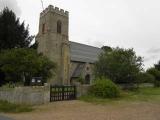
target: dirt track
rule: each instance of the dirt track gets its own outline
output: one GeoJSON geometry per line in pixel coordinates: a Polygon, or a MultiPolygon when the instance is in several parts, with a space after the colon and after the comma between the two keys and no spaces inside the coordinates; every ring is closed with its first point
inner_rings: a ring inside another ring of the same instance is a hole
{"type": "Polygon", "coordinates": [[[110,104],[104,105],[97,105],[89,103],[78,101],[68,101],[66,102],[59,102],[53,103],[46,105],[38,107],[35,111],[30,113],[16,114],[11,114],[7,115],[17,120],[160,120],[160,104],[152,103],[138,102],[132,103],[128,103],[109,105],[110,104]]]}

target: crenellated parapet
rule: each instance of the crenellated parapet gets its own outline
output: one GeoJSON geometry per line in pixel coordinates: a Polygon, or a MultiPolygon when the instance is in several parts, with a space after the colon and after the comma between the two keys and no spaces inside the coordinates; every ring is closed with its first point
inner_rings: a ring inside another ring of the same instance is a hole
{"type": "Polygon", "coordinates": [[[49,5],[46,9],[42,11],[40,15],[41,17],[48,13],[49,12],[53,12],[61,15],[64,16],[68,17],[69,16],[69,12],[64,10],[65,9],[61,9],[57,7],[55,7],[51,5],[49,5]]]}

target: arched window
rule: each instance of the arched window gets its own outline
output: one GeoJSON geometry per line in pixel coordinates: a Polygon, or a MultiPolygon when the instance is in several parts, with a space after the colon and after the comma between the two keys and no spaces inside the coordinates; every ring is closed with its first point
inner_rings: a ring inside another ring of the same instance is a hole
{"type": "Polygon", "coordinates": [[[42,34],[46,33],[45,32],[45,23],[43,23],[42,26],[42,34]]]}
{"type": "Polygon", "coordinates": [[[62,30],[62,23],[59,19],[57,22],[57,33],[61,34],[62,30]]]}
{"type": "Polygon", "coordinates": [[[85,84],[90,84],[90,75],[88,73],[85,77],[85,84]]]}

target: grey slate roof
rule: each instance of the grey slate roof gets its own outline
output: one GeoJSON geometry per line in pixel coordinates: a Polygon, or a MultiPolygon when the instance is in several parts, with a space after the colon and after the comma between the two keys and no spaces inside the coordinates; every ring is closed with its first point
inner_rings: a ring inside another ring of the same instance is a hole
{"type": "Polygon", "coordinates": [[[81,76],[82,71],[84,70],[85,64],[83,63],[79,63],[76,68],[72,76],[72,77],[76,78],[81,76]]]}
{"type": "Polygon", "coordinates": [[[99,48],[87,45],[74,42],[71,42],[70,40],[70,45],[71,61],[83,62],[92,63],[93,63],[98,60],[98,58],[99,54],[103,51],[99,48]]]}

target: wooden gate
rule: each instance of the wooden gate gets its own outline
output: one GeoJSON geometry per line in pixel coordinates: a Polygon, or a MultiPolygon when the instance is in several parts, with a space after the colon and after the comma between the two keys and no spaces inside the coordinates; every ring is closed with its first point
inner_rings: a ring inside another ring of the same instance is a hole
{"type": "Polygon", "coordinates": [[[76,86],[51,86],[50,89],[50,102],[58,101],[71,100],[75,100],[76,98],[76,86]]]}

